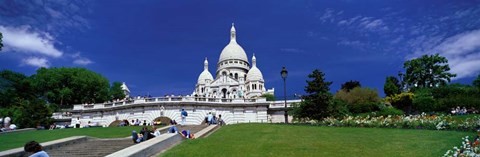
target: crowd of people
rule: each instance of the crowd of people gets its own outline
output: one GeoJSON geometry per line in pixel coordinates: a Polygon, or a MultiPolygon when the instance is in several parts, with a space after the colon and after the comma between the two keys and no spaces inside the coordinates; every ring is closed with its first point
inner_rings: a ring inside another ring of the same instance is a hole
{"type": "Polygon", "coordinates": [[[464,115],[470,113],[472,113],[475,114],[479,112],[473,107],[472,107],[469,109],[465,108],[467,107],[460,108],[458,105],[456,108],[452,108],[451,110],[451,114],[454,115],[464,115]]]}
{"type": "Polygon", "coordinates": [[[209,112],[209,113],[205,118],[205,122],[207,125],[216,124],[221,125],[219,126],[225,125],[225,123],[222,118],[222,117],[221,113],[218,117],[213,114],[211,113],[213,112],[209,112]]]}
{"type": "Polygon", "coordinates": [[[0,132],[5,132],[15,130],[17,129],[17,126],[16,125],[11,123],[12,119],[8,116],[4,118],[0,117],[0,132]]]}
{"type": "MultiPolygon", "coordinates": [[[[134,130],[132,132],[132,139],[134,143],[139,143],[153,138],[161,135],[160,130],[153,126],[149,129],[145,126],[138,132],[134,130]]],[[[177,123],[175,120],[171,120],[170,122],[170,126],[167,131],[166,133],[180,133],[184,138],[193,139],[195,138],[194,134],[189,131],[191,130],[183,130],[179,132],[177,126],[176,128],[177,123]]]]}
{"type": "Polygon", "coordinates": [[[153,124],[149,123],[148,124],[146,120],[143,120],[143,122],[138,119],[134,120],[132,119],[130,124],[129,121],[125,119],[121,121],[120,122],[118,125],[119,126],[148,126],[152,125],[153,127],[153,124]]]}
{"type": "Polygon", "coordinates": [[[154,126],[151,127],[151,129],[149,129],[145,126],[137,133],[134,129],[132,132],[132,139],[134,143],[139,143],[161,135],[160,130],[159,130],[154,126]]]}

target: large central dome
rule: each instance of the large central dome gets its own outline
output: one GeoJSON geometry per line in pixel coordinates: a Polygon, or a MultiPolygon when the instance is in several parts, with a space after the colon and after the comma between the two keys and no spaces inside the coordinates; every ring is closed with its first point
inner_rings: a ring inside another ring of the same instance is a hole
{"type": "Polygon", "coordinates": [[[236,41],[236,33],[235,28],[232,23],[231,34],[231,38],[230,42],[222,51],[218,63],[220,63],[226,60],[240,60],[244,61],[248,63],[248,59],[246,54],[244,50],[236,41]]]}

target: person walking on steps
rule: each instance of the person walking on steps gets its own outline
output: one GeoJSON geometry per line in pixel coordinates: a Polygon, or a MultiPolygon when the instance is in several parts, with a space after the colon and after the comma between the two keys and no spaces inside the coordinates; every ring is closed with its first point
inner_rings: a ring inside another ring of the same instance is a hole
{"type": "Polygon", "coordinates": [[[182,126],[185,125],[186,121],[186,116],[187,118],[188,114],[183,108],[181,111],[181,117],[182,119],[181,124],[182,126]]]}

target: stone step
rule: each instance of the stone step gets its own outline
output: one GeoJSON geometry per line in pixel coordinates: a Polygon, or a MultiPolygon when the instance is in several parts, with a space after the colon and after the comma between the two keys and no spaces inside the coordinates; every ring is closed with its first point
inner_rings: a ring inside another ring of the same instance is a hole
{"type": "Polygon", "coordinates": [[[129,138],[115,139],[99,139],[91,138],[85,141],[75,144],[62,146],[52,150],[48,150],[48,154],[53,157],[67,156],[71,156],[90,157],[104,156],[122,149],[129,146],[133,145],[133,141],[129,138]]]}
{"type": "MultiPolygon", "coordinates": [[[[129,136],[128,138],[108,139],[88,138],[87,140],[73,144],[61,146],[50,150],[46,150],[51,157],[77,156],[80,157],[92,157],[105,156],[112,153],[123,149],[133,145],[132,139],[129,136]]],[[[207,125],[184,125],[186,126],[176,125],[179,131],[186,130],[190,130],[193,134],[207,127],[207,125]]],[[[160,133],[164,134],[166,130],[164,130],[160,133]]]]}

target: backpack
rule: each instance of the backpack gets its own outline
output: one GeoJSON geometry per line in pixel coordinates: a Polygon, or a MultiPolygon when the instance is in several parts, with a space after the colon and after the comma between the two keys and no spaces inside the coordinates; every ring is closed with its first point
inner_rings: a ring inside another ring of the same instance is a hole
{"type": "Polygon", "coordinates": [[[183,110],[182,115],[187,116],[188,116],[188,114],[185,110],[184,112],[183,110]]]}

